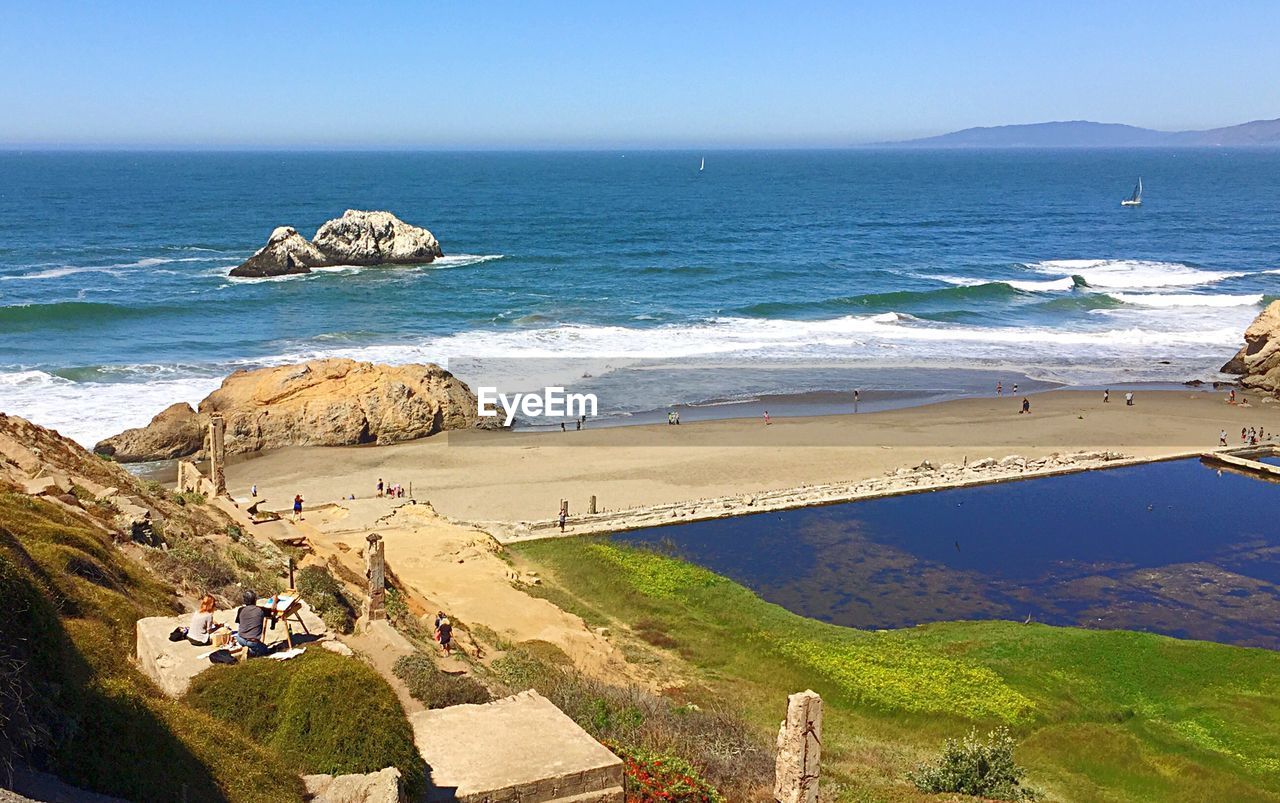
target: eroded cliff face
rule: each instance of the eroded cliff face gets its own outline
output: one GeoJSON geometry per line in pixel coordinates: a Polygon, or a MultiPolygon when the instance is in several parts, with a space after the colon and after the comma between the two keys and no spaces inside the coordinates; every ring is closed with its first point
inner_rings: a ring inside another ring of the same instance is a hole
{"type": "Polygon", "coordinates": [[[1240,382],[1244,387],[1280,395],[1280,301],[1273,301],[1250,325],[1244,333],[1245,345],[1221,370],[1226,373],[1241,374],[1240,382]]]}
{"type": "Polygon", "coordinates": [[[312,268],[340,265],[370,266],[388,264],[427,264],[443,254],[439,243],[430,231],[404,222],[392,213],[384,211],[347,210],[342,217],[330,220],[321,226],[311,241],[303,237],[292,227],[282,226],[273,230],[266,245],[242,264],[231,270],[229,275],[235,277],[267,277],[310,273],[312,268]]]}
{"type": "Polygon", "coordinates": [[[333,358],[234,373],[200,403],[198,413],[185,405],[175,405],[157,416],[147,427],[130,430],[100,442],[94,449],[124,462],[189,456],[203,449],[203,433],[210,413],[221,413],[226,423],[226,451],[231,454],[302,445],[330,446],[408,441],[448,430],[493,426],[495,419],[478,417],[475,396],[465,384],[436,364],[391,366],[333,358]]]}

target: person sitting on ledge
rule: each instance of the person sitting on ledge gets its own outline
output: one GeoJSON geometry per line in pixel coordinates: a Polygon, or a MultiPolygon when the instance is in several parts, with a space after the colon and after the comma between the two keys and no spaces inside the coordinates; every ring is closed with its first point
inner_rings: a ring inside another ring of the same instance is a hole
{"type": "Polygon", "coordinates": [[[200,599],[198,611],[192,614],[186,636],[190,644],[197,646],[208,646],[212,634],[223,626],[213,621],[213,613],[216,609],[216,601],[212,595],[206,594],[200,599]]]}
{"type": "Polygon", "coordinates": [[[255,657],[269,654],[270,648],[261,640],[264,633],[264,623],[270,612],[256,603],[256,596],[253,591],[247,590],[243,593],[242,606],[238,611],[236,617],[237,631],[235,635],[235,642],[247,649],[250,657],[255,657]]]}

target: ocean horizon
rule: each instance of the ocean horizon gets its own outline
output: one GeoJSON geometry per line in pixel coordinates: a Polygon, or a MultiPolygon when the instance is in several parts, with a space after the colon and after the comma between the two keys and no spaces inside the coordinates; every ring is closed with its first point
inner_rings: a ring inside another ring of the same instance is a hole
{"type": "Polygon", "coordinates": [[[468,381],[494,377],[514,392],[549,381],[609,389],[607,412],[621,416],[750,397],[861,390],[932,398],[983,392],[990,376],[1025,377],[1041,386],[1212,381],[1265,301],[1280,294],[1279,203],[1267,179],[1280,168],[1280,150],[1180,150],[907,151],[854,148],[846,150],[449,151],[2,151],[0,166],[0,409],[55,428],[85,444],[140,424],[173,402],[197,402],[233,370],[331,356],[395,363],[439,361],[468,381]],[[387,210],[436,234],[446,256],[422,267],[328,268],[304,276],[231,280],[226,273],[259,248],[275,226],[292,225],[305,236],[349,208],[387,210]],[[1142,208],[1118,205],[1140,175],[1147,190],[1142,208]],[[771,376],[710,367],[767,364],[786,369],[771,376]],[[656,372],[676,365],[691,382],[656,372]]]}

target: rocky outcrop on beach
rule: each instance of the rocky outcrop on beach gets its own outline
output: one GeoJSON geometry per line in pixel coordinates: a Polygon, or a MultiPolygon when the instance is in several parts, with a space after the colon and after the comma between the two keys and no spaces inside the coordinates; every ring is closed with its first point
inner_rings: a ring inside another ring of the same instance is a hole
{"type": "Polygon", "coordinates": [[[185,402],[172,405],[154,417],[147,426],[128,430],[99,442],[94,448],[94,452],[112,457],[120,462],[134,462],[176,458],[193,454],[203,449],[204,427],[195,410],[185,402]]]}
{"type": "Polygon", "coordinates": [[[342,217],[328,221],[321,226],[313,239],[313,243],[331,263],[363,266],[385,264],[420,264],[429,263],[442,255],[440,245],[429,230],[408,224],[389,212],[347,210],[342,217]]]}
{"type": "Polygon", "coordinates": [[[308,273],[314,268],[339,265],[370,266],[390,264],[426,264],[443,255],[439,243],[430,231],[404,222],[390,212],[380,211],[347,210],[342,217],[330,220],[321,226],[312,240],[305,239],[293,227],[281,226],[273,231],[266,245],[245,262],[230,271],[230,276],[259,278],[308,273]]]}
{"type": "Polygon", "coordinates": [[[1221,370],[1225,373],[1239,374],[1241,384],[1245,387],[1280,395],[1280,301],[1273,301],[1250,325],[1244,333],[1245,345],[1221,370]]]}
{"type": "Polygon", "coordinates": [[[303,445],[333,446],[395,443],[425,437],[442,431],[496,426],[497,418],[479,418],[476,398],[467,385],[436,364],[386,365],[334,358],[233,373],[189,415],[172,406],[144,428],[132,430],[99,443],[94,449],[123,461],[153,460],[189,456],[204,448],[201,437],[183,442],[180,449],[168,434],[180,428],[184,433],[192,415],[198,432],[203,432],[212,413],[220,413],[225,421],[226,452],[232,454],[303,445]]]}
{"type": "Polygon", "coordinates": [[[309,273],[312,267],[318,267],[330,264],[324,254],[314,245],[299,234],[293,227],[282,226],[273,230],[266,245],[254,254],[244,263],[231,270],[229,275],[235,277],[252,277],[257,278],[309,273]]]}

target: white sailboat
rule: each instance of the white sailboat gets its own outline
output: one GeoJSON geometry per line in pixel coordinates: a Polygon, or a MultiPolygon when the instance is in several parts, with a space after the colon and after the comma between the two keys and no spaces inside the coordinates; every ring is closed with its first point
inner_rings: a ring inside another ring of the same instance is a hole
{"type": "Polygon", "coordinates": [[[702,157],[700,163],[699,172],[703,172],[705,168],[705,157],[702,157]]]}
{"type": "Polygon", "coordinates": [[[1141,176],[1138,181],[1131,196],[1121,201],[1121,206],[1139,206],[1142,202],[1142,195],[1143,189],[1141,176]]]}

